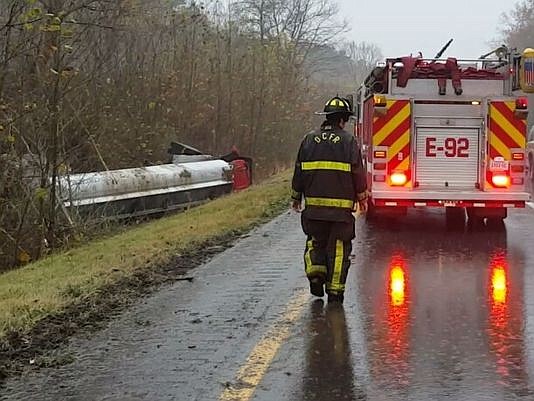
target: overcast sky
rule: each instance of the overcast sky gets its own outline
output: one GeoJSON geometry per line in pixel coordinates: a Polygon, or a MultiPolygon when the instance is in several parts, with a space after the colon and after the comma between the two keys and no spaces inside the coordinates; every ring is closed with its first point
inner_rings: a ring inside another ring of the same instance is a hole
{"type": "Polygon", "coordinates": [[[511,9],[515,1],[509,0],[447,0],[443,1],[417,0],[400,1],[396,0],[336,0],[339,4],[341,13],[350,25],[349,39],[377,43],[385,56],[398,57],[422,51],[424,56],[431,59],[450,38],[456,39],[445,56],[470,58],[477,57],[491,49],[489,42],[498,38],[500,17],[502,13],[511,9]]]}

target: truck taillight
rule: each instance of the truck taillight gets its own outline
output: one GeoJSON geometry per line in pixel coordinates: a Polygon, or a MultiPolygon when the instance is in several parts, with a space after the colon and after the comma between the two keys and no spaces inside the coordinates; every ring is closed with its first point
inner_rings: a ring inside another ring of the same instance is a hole
{"type": "Polygon", "coordinates": [[[510,178],[508,175],[502,174],[494,174],[492,178],[492,182],[495,187],[502,188],[506,188],[510,186],[510,178]]]}
{"type": "Polygon", "coordinates": [[[384,175],[374,175],[374,180],[375,182],[384,183],[386,182],[386,176],[384,175]]]}
{"type": "Polygon", "coordinates": [[[385,163],[374,163],[374,169],[377,170],[386,170],[387,168],[387,164],[385,163]]]}
{"type": "Polygon", "coordinates": [[[379,159],[385,159],[387,155],[386,151],[382,150],[378,150],[374,151],[374,158],[379,159]]]}
{"type": "Polygon", "coordinates": [[[516,161],[523,161],[525,158],[525,154],[523,153],[513,153],[512,155],[512,159],[516,161]]]}
{"type": "Polygon", "coordinates": [[[393,186],[404,186],[407,182],[407,177],[405,173],[403,172],[395,172],[391,175],[390,179],[392,187],[393,186]]]}

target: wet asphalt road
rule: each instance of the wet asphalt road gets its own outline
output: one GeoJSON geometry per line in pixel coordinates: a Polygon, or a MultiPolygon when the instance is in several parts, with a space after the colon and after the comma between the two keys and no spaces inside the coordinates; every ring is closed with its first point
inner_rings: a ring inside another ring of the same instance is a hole
{"type": "Polygon", "coordinates": [[[304,241],[296,215],[286,214],[258,230],[192,273],[193,283],[181,282],[166,288],[120,316],[107,329],[89,338],[76,338],[65,352],[75,358],[75,362],[61,368],[45,370],[9,382],[0,392],[0,400],[290,400],[367,400],[372,401],[425,400],[534,400],[534,210],[514,211],[503,227],[448,231],[441,211],[416,211],[396,222],[382,222],[371,225],[359,219],[345,305],[342,309],[313,300],[307,293],[301,258],[304,241]]]}

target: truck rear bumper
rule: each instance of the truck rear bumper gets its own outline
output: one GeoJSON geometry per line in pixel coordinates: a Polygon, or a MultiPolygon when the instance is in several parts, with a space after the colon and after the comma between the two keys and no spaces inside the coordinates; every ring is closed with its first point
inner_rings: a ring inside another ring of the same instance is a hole
{"type": "Polygon", "coordinates": [[[460,191],[387,191],[373,191],[372,194],[373,203],[377,206],[406,207],[475,207],[498,208],[520,208],[525,207],[525,202],[530,200],[530,194],[523,192],[512,192],[508,191],[504,192],[460,191]]]}

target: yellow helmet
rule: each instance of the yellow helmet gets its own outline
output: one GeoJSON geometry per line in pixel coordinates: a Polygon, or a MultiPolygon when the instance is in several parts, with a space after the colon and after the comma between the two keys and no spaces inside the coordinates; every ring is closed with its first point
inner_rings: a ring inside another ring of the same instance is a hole
{"type": "Polygon", "coordinates": [[[349,101],[343,98],[336,96],[328,101],[325,106],[323,111],[315,114],[322,115],[329,115],[333,114],[340,113],[347,115],[353,115],[349,101]]]}

